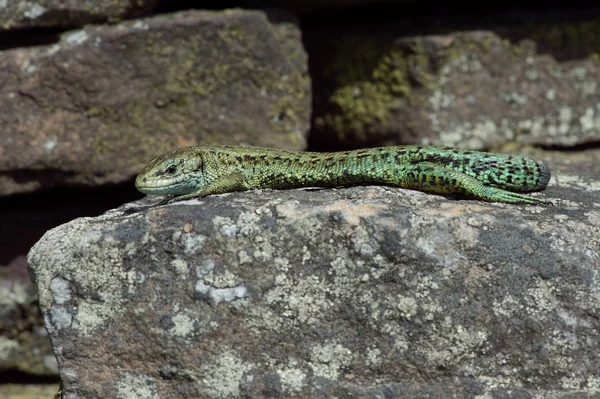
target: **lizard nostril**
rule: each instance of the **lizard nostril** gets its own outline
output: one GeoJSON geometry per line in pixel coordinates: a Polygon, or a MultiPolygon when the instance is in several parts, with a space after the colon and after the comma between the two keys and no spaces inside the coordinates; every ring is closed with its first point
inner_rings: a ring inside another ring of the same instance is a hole
{"type": "Polygon", "coordinates": [[[145,183],[147,180],[148,179],[144,178],[141,180],[145,183]]]}

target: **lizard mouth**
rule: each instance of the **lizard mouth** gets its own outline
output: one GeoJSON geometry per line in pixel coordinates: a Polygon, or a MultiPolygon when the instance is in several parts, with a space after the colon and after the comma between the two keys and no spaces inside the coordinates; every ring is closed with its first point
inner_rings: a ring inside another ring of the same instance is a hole
{"type": "Polygon", "coordinates": [[[159,180],[155,179],[149,179],[141,175],[138,175],[135,181],[135,185],[137,190],[145,194],[154,195],[177,194],[183,194],[188,192],[186,185],[176,179],[163,179],[159,180]]]}

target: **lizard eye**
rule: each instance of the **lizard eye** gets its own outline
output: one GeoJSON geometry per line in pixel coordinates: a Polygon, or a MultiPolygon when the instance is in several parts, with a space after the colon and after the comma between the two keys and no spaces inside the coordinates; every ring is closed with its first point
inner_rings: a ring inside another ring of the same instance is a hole
{"type": "Polygon", "coordinates": [[[177,171],[177,167],[175,165],[171,165],[171,167],[170,165],[168,169],[167,167],[166,173],[171,175],[175,173],[177,171]]]}

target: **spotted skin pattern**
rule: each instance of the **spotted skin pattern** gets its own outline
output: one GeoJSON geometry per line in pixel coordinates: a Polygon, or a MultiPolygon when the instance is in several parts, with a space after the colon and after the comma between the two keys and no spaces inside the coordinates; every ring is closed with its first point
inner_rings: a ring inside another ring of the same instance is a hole
{"type": "Polygon", "coordinates": [[[446,195],[460,195],[490,202],[552,205],[551,201],[520,193],[543,190],[550,180],[550,170],[543,162],[531,158],[506,154],[465,150],[451,147],[406,145],[382,147],[329,153],[287,151],[255,147],[209,146],[195,146],[179,149],[160,156],[149,162],[136,179],[136,186],[140,192],[152,195],[175,195],[174,201],[228,192],[258,189],[288,189],[302,187],[334,187],[372,184],[408,188],[430,193],[446,195]]]}

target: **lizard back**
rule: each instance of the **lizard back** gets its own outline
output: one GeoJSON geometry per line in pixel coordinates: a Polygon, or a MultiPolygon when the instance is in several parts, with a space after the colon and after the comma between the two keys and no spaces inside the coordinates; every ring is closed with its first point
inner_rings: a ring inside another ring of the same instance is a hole
{"type": "Polygon", "coordinates": [[[442,147],[408,145],[404,146],[391,146],[339,152],[305,152],[287,151],[255,147],[203,146],[197,147],[205,164],[205,173],[209,181],[232,172],[243,172],[254,188],[290,188],[310,185],[319,186],[333,186],[357,183],[379,183],[401,185],[408,166],[425,162],[432,163],[475,178],[483,184],[512,191],[528,192],[540,190],[546,187],[550,178],[550,171],[546,164],[532,158],[507,154],[466,150],[450,147],[442,147]]]}

